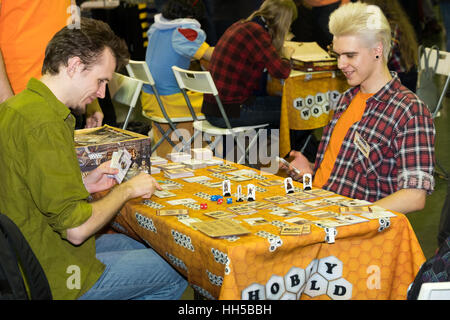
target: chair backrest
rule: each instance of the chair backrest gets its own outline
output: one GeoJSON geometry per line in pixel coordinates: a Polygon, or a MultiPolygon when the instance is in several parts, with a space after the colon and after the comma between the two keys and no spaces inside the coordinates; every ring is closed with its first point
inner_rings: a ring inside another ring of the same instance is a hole
{"type": "Polygon", "coordinates": [[[176,66],[171,66],[178,84],[181,89],[185,89],[202,93],[211,94],[218,97],[218,92],[211,75],[208,71],[195,71],[187,70],[180,68],[176,66]]]}
{"type": "Polygon", "coordinates": [[[141,80],[135,79],[118,73],[114,73],[113,77],[109,83],[108,86],[112,100],[129,107],[128,113],[124,123],[123,129],[126,129],[129,119],[134,108],[135,107],[142,89],[143,83],[141,80]]]}
{"type": "Polygon", "coordinates": [[[156,85],[154,80],[147,64],[146,61],[143,61],[129,60],[129,63],[126,65],[126,69],[130,77],[143,81],[145,83],[149,84],[152,86],[156,85]]]}
{"type": "MultiPolygon", "coordinates": [[[[450,75],[450,53],[448,52],[439,50],[438,65],[437,63],[436,74],[438,74],[448,76],[450,75]]],[[[424,48],[425,54],[427,56],[429,55],[430,66],[434,67],[437,53],[436,50],[431,50],[431,48],[424,48]]],[[[420,58],[420,69],[424,69],[425,67],[425,57],[422,55],[420,58]]]]}
{"type": "Polygon", "coordinates": [[[430,282],[428,283],[423,283],[420,290],[418,298],[418,300],[450,300],[450,282],[430,282]]]}

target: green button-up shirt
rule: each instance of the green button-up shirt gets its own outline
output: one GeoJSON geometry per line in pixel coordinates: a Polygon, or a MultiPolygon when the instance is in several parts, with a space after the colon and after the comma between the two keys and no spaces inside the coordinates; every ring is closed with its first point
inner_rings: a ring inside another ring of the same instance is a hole
{"type": "Polygon", "coordinates": [[[76,299],[89,289],[98,280],[104,269],[104,265],[95,258],[95,240],[93,236],[78,247],[72,244],[66,239],[66,230],[81,225],[92,215],[92,207],[87,200],[89,194],[85,188],[74,147],[74,131],[75,121],[68,108],[56,98],[52,92],[42,82],[31,78],[26,89],[0,106],[0,210],[16,223],[24,235],[41,264],[49,281],[54,299],[76,299]]]}

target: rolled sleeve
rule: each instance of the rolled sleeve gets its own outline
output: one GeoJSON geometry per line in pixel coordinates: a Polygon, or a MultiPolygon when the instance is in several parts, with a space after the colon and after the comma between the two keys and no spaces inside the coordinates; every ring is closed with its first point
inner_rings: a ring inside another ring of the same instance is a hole
{"type": "Polygon", "coordinates": [[[405,124],[403,132],[399,133],[395,142],[399,150],[399,155],[397,159],[397,165],[399,169],[398,174],[398,189],[404,189],[409,188],[426,190],[429,195],[433,192],[435,183],[433,175],[434,169],[434,151],[435,129],[431,118],[423,115],[415,115],[405,124]]]}

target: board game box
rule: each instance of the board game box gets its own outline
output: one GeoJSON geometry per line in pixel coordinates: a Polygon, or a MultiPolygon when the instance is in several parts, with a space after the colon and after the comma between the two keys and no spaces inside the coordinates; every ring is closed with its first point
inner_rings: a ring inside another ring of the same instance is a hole
{"type": "Polygon", "coordinates": [[[75,130],[74,141],[75,139],[75,148],[81,171],[85,172],[93,170],[99,165],[104,162],[111,159],[114,152],[124,148],[131,154],[132,163],[131,168],[135,170],[149,170],[150,166],[151,142],[150,137],[130,131],[124,130],[106,125],[96,128],[75,130]]]}

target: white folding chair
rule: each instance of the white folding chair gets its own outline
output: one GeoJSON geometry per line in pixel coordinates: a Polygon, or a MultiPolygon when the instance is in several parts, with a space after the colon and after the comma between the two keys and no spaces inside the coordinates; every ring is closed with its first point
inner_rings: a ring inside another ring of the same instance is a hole
{"type": "MultiPolygon", "coordinates": [[[[435,105],[434,110],[431,110],[433,119],[434,119],[438,116],[440,108],[441,108],[450,82],[450,53],[448,52],[439,50],[439,55],[437,58],[437,51],[430,48],[424,48],[424,54],[419,58],[420,64],[420,70],[425,68],[425,56],[429,57],[429,61],[437,61],[436,74],[442,75],[446,77],[446,81],[443,88],[436,106],[435,105]]],[[[441,166],[436,158],[436,166],[443,172],[439,175],[443,176],[443,178],[448,180],[449,176],[448,172],[441,166]]],[[[432,108],[432,106],[429,107],[432,108]]]]}
{"type": "Polygon", "coordinates": [[[173,147],[176,147],[175,143],[170,139],[170,134],[174,132],[183,145],[182,150],[189,144],[178,131],[176,127],[179,122],[191,122],[195,120],[191,117],[183,117],[171,118],[169,117],[159,94],[153,77],[145,60],[143,61],[129,60],[129,63],[125,66],[130,77],[140,80],[145,84],[150,85],[154,93],[164,118],[156,116],[149,116],[143,109],[142,115],[153,122],[162,135],[161,139],[155,143],[151,150],[152,154],[166,139],[173,147]],[[165,131],[161,126],[160,123],[169,124],[169,129],[165,131]]]}
{"type": "Polygon", "coordinates": [[[421,300],[450,300],[450,282],[433,282],[429,283],[423,283],[419,292],[418,298],[416,299],[421,300]]]}
{"type": "MultiPolygon", "coordinates": [[[[122,129],[126,129],[128,125],[129,120],[132,114],[138,100],[142,88],[143,82],[139,80],[128,77],[119,73],[115,72],[111,80],[108,84],[108,86],[111,97],[112,100],[120,104],[128,106],[129,109],[126,116],[122,129]]],[[[117,108],[116,111],[117,114],[117,108]]]]}
{"type": "MultiPolygon", "coordinates": [[[[264,124],[252,126],[238,127],[231,127],[229,120],[225,112],[216,87],[209,71],[193,71],[180,68],[176,66],[171,66],[178,84],[183,94],[187,104],[193,115],[194,120],[194,127],[197,131],[191,139],[191,141],[195,139],[196,135],[200,132],[206,133],[212,136],[217,136],[232,135],[237,147],[242,153],[242,154],[237,163],[241,163],[248,158],[250,150],[257,141],[259,134],[257,130],[258,129],[268,126],[268,124],[264,124]],[[186,93],[186,90],[189,90],[206,94],[212,94],[215,98],[222,116],[226,124],[227,128],[222,128],[214,126],[206,120],[198,120],[193,112],[193,110],[189,98],[186,93]],[[250,140],[248,147],[245,149],[245,139],[239,139],[240,137],[244,137],[250,132],[257,132],[250,140]]],[[[220,139],[215,139],[214,142],[208,141],[212,150],[216,147],[220,139]]]]}

